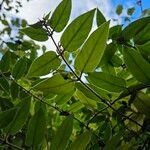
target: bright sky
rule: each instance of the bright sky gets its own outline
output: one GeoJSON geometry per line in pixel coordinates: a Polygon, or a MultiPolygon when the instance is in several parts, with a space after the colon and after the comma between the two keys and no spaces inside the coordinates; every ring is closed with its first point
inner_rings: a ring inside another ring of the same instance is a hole
{"type": "MultiPolygon", "coordinates": [[[[136,11],[134,17],[133,15],[133,19],[137,19],[140,15],[141,11],[139,6],[136,5],[137,0],[72,0],[73,5],[72,3],[73,8],[72,9],[71,20],[76,17],[82,13],[91,9],[97,7],[102,11],[104,15],[108,20],[111,19],[119,19],[120,23],[121,22],[123,17],[126,16],[126,9],[132,7],[136,7],[136,11]],[[115,9],[118,4],[122,4],[124,8],[122,15],[118,17],[115,13],[115,9]]],[[[20,13],[16,16],[18,16],[27,20],[30,24],[35,23],[38,19],[42,18],[44,14],[46,14],[55,9],[57,5],[62,1],[60,0],[31,0],[28,2],[25,1],[27,0],[22,0],[23,4],[23,6],[20,11],[20,13]]],[[[143,9],[150,8],[150,0],[142,0],[143,9]]],[[[53,49],[52,43],[50,43],[50,40],[43,44],[46,44],[48,48],[52,48],[53,49]]],[[[59,34],[55,34],[55,39],[59,40],[60,35],[59,34]]],[[[115,24],[117,22],[112,22],[111,20],[111,25],[115,24]]]]}

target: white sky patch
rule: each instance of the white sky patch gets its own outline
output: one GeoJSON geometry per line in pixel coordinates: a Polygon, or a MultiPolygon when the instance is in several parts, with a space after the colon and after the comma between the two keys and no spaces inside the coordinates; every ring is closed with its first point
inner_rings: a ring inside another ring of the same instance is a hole
{"type": "MultiPolygon", "coordinates": [[[[49,12],[54,10],[61,1],[62,0],[32,0],[28,2],[25,1],[27,0],[22,0],[23,4],[23,6],[20,10],[19,14],[17,14],[18,17],[26,19],[28,22],[29,23],[31,24],[36,22],[44,16],[42,15],[49,13],[49,12]]],[[[72,20],[81,14],[94,8],[96,8],[98,7],[102,12],[106,18],[108,20],[112,18],[116,18],[115,12],[111,12],[114,11],[112,0],[72,0],[72,8],[71,19],[69,20],[72,20]]],[[[55,48],[51,40],[49,40],[43,43],[44,44],[48,47],[49,50],[53,49],[54,50],[55,48]]],[[[60,34],[55,34],[54,37],[56,40],[58,42],[60,38],[60,34]]],[[[111,26],[115,24],[117,24],[111,21],[111,26]]],[[[42,44],[41,42],[40,46],[42,44]]]]}

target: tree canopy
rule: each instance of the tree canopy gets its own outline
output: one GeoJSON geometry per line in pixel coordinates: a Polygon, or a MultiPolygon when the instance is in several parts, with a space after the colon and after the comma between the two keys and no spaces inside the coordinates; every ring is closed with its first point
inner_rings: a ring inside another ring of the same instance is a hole
{"type": "MultiPolygon", "coordinates": [[[[25,20],[18,18],[8,18],[6,11],[14,11],[18,12],[22,2],[14,1],[16,5],[15,8],[10,1],[3,0],[0,6],[1,13],[0,20],[2,27],[0,42],[1,46],[0,51],[0,143],[0,149],[41,150],[111,150],[146,150],[150,149],[150,18],[148,9],[142,10],[142,14],[140,18],[133,21],[131,17],[135,10],[134,6],[127,9],[127,16],[123,21],[128,21],[128,25],[124,26],[120,24],[114,26],[110,26],[110,20],[107,20],[101,11],[97,8],[87,11],[69,22],[72,9],[72,0],[62,0],[55,10],[45,15],[32,25],[25,20]],[[44,44],[49,38],[55,46],[55,50],[48,50],[44,44]],[[56,42],[55,33],[61,33],[59,43],[56,42]],[[13,27],[17,29],[16,37],[12,33],[13,27]],[[4,40],[5,35],[9,36],[9,40],[4,40]],[[96,26],[94,32],[93,29],[96,20],[96,26]],[[43,46],[37,42],[43,42],[43,46]],[[3,8],[4,4],[8,7],[3,8]]],[[[115,11],[119,17],[123,10],[123,6],[119,4],[115,11]]]]}

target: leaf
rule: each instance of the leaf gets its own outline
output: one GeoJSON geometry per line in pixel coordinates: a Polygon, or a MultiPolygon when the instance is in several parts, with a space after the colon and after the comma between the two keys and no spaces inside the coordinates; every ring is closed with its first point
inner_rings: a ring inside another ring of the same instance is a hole
{"type": "Polygon", "coordinates": [[[29,122],[27,131],[26,138],[25,142],[27,146],[30,146],[35,147],[41,144],[43,140],[45,135],[46,123],[45,112],[42,108],[41,106],[35,113],[34,116],[32,116],[29,122]]]}
{"type": "Polygon", "coordinates": [[[142,92],[139,92],[136,97],[133,103],[138,110],[140,112],[144,114],[148,117],[149,117],[150,111],[150,97],[146,94],[142,92]]]}
{"type": "Polygon", "coordinates": [[[91,109],[94,109],[92,108],[96,109],[97,108],[97,104],[95,100],[94,102],[94,100],[89,98],[84,95],[81,91],[77,90],[76,92],[77,98],[78,96],[79,101],[87,107],[91,109]]]}
{"type": "Polygon", "coordinates": [[[88,145],[91,139],[91,132],[89,131],[87,131],[83,133],[78,137],[77,138],[71,145],[70,148],[70,150],[85,150],[87,145],[88,145]]]}
{"type": "Polygon", "coordinates": [[[121,78],[105,73],[101,72],[93,72],[95,73],[90,73],[87,78],[89,82],[100,88],[107,90],[111,92],[122,92],[120,91],[125,90],[126,86],[125,80],[121,78]]]}
{"type": "Polygon", "coordinates": [[[131,48],[126,48],[123,50],[123,54],[125,62],[128,68],[134,77],[139,81],[145,83],[150,83],[150,65],[140,54],[140,53],[131,48]]]}
{"type": "Polygon", "coordinates": [[[74,82],[72,81],[68,81],[64,80],[62,76],[59,74],[58,74],[54,75],[54,76],[39,83],[33,87],[33,89],[45,92],[46,93],[63,94],[61,95],[67,94],[73,91],[74,89],[74,82]]]}
{"type": "Polygon", "coordinates": [[[106,147],[105,145],[104,150],[116,150],[117,149],[120,142],[121,135],[118,134],[114,136],[108,141],[107,140],[106,147]]]}
{"type": "Polygon", "coordinates": [[[51,72],[49,71],[55,70],[60,66],[61,62],[61,61],[58,57],[55,52],[51,51],[44,53],[43,55],[34,60],[29,69],[28,74],[27,72],[27,77],[36,77],[48,74],[49,73],[51,72]]]}
{"type": "MultiPolygon", "coordinates": [[[[140,31],[139,32],[134,38],[135,43],[139,44],[143,44],[149,41],[150,39],[150,23],[149,23],[140,31]]],[[[149,19],[149,21],[150,21],[150,20],[149,19]]]]}
{"type": "Polygon", "coordinates": [[[0,80],[0,89],[2,90],[9,95],[9,89],[8,91],[9,87],[9,83],[7,79],[3,77],[1,77],[0,80]]]}
{"type": "Polygon", "coordinates": [[[104,53],[109,32],[109,22],[107,22],[103,24],[97,29],[93,32],[83,46],[81,50],[77,56],[75,60],[75,68],[80,71],[83,72],[91,72],[95,70],[95,69],[98,65],[104,53]]]}
{"type": "Polygon", "coordinates": [[[9,109],[5,111],[0,112],[0,129],[2,129],[8,126],[8,125],[13,119],[16,113],[16,108],[11,108],[13,109],[9,109]]]}
{"type": "Polygon", "coordinates": [[[105,18],[99,9],[97,9],[97,14],[96,18],[97,24],[98,27],[105,22],[106,22],[106,19],[105,18]]]}
{"type": "Polygon", "coordinates": [[[16,82],[12,81],[10,88],[10,91],[12,99],[14,99],[18,98],[20,90],[20,87],[18,86],[16,82]]]}
{"type": "Polygon", "coordinates": [[[71,6],[72,8],[71,4],[71,0],[63,0],[57,7],[53,13],[49,21],[48,22],[50,26],[53,30],[57,32],[61,32],[65,27],[67,24],[68,23],[71,12],[71,6]]]}
{"type": "Polygon", "coordinates": [[[111,43],[107,45],[101,60],[99,64],[99,66],[101,66],[105,65],[111,60],[115,53],[117,49],[117,45],[113,43],[111,43]]]}
{"type": "Polygon", "coordinates": [[[96,9],[92,10],[81,15],[71,22],[64,32],[61,37],[61,45],[63,46],[64,50],[72,52],[73,51],[77,50],[83,43],[86,39],[92,27],[93,19],[95,10],[96,9]]]}
{"type": "Polygon", "coordinates": [[[19,79],[25,74],[27,67],[27,62],[25,57],[23,57],[19,59],[15,64],[12,71],[12,75],[15,79],[19,79]]]}
{"type": "Polygon", "coordinates": [[[38,41],[42,41],[40,42],[48,40],[48,36],[46,30],[41,28],[36,29],[32,27],[29,27],[19,30],[28,36],[32,39],[38,41]]]}
{"type": "Polygon", "coordinates": [[[66,103],[70,100],[74,93],[74,91],[71,91],[73,92],[63,95],[57,95],[55,99],[55,101],[57,105],[61,105],[66,103]]]}
{"type": "Polygon", "coordinates": [[[27,98],[23,100],[22,101],[20,107],[19,106],[15,116],[12,121],[9,125],[6,130],[7,131],[11,134],[14,134],[18,132],[16,131],[19,131],[23,126],[28,116],[30,107],[30,100],[31,99],[27,98]]]}
{"type": "Polygon", "coordinates": [[[68,112],[72,112],[73,113],[79,110],[85,106],[79,101],[76,102],[69,106],[71,107],[68,108],[68,112]]]}
{"type": "Polygon", "coordinates": [[[131,23],[126,27],[124,29],[122,32],[122,36],[123,36],[125,40],[130,40],[132,38],[136,37],[136,36],[139,32],[143,30],[150,21],[150,17],[145,17],[140,19],[139,19],[131,23]]]}
{"type": "Polygon", "coordinates": [[[119,15],[122,13],[123,7],[123,6],[119,4],[116,8],[116,12],[118,16],[119,15]]]}
{"type": "Polygon", "coordinates": [[[66,148],[67,144],[72,132],[73,128],[73,119],[71,115],[69,116],[63,121],[61,125],[56,132],[56,133],[53,139],[52,138],[51,147],[50,149],[53,150],[64,150],[66,148]]]}
{"type": "Polygon", "coordinates": [[[133,14],[135,10],[135,8],[133,6],[132,8],[128,8],[127,13],[127,14],[131,16],[133,14]]]}

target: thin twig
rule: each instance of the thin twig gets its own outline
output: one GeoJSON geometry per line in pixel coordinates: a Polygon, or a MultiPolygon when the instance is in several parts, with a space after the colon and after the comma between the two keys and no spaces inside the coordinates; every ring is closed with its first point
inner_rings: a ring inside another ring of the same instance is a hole
{"type": "Polygon", "coordinates": [[[25,150],[25,149],[11,143],[6,140],[5,140],[1,138],[0,139],[1,144],[6,145],[7,145],[12,148],[14,148],[20,150],[25,150]]]}
{"type": "MultiPolygon", "coordinates": [[[[60,52],[61,52],[60,49],[56,43],[53,37],[53,35],[52,35],[50,30],[47,30],[49,37],[51,38],[57,50],[58,54],[60,54],[60,55],[62,59],[70,70],[74,75],[80,83],[81,83],[92,93],[97,97],[110,108],[115,112],[121,116],[133,122],[139,126],[142,127],[142,125],[138,123],[138,122],[127,116],[123,114],[117,110],[110,104],[98,94],[91,88],[85,83],[82,81],[82,80],[71,67],[67,61],[64,57],[60,52]]],[[[48,29],[46,22],[44,25],[46,29],[48,29]]]]}

